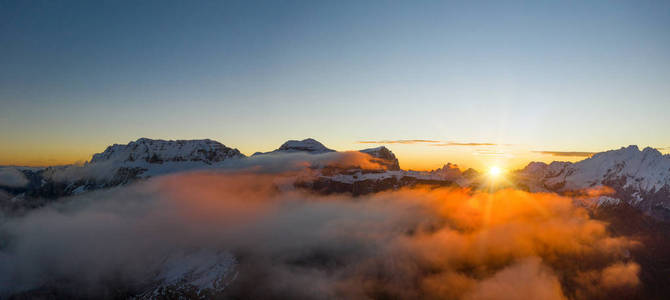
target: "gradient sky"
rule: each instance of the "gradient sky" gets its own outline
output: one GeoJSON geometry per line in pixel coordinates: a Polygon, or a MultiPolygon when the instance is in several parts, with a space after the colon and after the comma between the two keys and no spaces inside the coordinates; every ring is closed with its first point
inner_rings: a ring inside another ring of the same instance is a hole
{"type": "Polygon", "coordinates": [[[377,146],[357,141],[382,141],[399,156],[403,168],[430,169],[450,161],[479,168],[496,161],[514,168],[533,160],[576,160],[584,157],[542,154],[531,151],[600,151],[635,144],[661,148],[670,147],[670,1],[490,1],[421,2],[271,1],[0,1],[0,164],[33,165],[61,164],[89,160],[91,155],[114,143],[126,143],[141,137],[172,139],[212,138],[247,154],[275,149],[285,140],[312,137],[335,149],[344,150],[377,146]],[[387,143],[398,139],[429,139],[440,143],[387,143]],[[493,146],[452,145],[447,143],[497,143],[493,146]]]}

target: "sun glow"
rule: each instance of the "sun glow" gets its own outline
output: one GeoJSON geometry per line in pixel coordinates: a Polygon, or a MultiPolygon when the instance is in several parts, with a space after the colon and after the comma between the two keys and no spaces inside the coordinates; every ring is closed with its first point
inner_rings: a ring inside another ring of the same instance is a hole
{"type": "Polygon", "coordinates": [[[502,174],[502,170],[500,167],[496,166],[491,166],[488,171],[489,176],[492,177],[498,177],[502,174]]]}

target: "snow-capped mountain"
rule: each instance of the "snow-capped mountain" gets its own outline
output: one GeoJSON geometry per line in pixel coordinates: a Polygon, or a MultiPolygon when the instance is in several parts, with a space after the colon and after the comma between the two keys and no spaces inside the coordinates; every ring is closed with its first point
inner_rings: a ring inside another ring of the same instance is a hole
{"type": "MultiPolygon", "coordinates": [[[[44,204],[30,200],[42,201],[45,197],[61,197],[101,188],[113,187],[140,179],[181,171],[205,169],[223,169],[239,164],[244,166],[261,163],[268,158],[282,163],[294,156],[315,158],[340,155],[315,140],[289,141],[273,152],[276,156],[246,157],[237,150],[211,140],[171,141],[140,139],[125,145],[111,145],[104,152],[93,155],[92,160],[82,166],[54,167],[41,170],[21,169],[25,177],[26,187],[1,187],[10,192],[21,192],[23,196],[10,200],[28,210],[44,204]]],[[[652,218],[639,212],[670,221],[670,155],[664,155],[652,148],[641,150],[635,145],[624,148],[600,153],[579,162],[531,163],[521,170],[514,172],[512,180],[534,192],[554,192],[572,195],[582,195],[587,189],[606,190],[598,188],[610,187],[614,192],[594,197],[592,214],[629,231],[632,219],[642,233],[648,232],[647,226],[661,226],[647,220],[652,218]]],[[[479,173],[472,169],[462,170],[456,165],[449,163],[434,171],[413,171],[400,169],[398,158],[387,148],[383,146],[359,151],[370,156],[371,161],[384,165],[386,169],[341,168],[324,166],[309,169],[306,176],[293,179],[289,183],[290,187],[323,194],[346,193],[356,196],[415,186],[450,186],[475,188],[481,183],[479,173]]],[[[134,299],[208,299],[224,297],[245,269],[239,267],[245,257],[237,258],[229,252],[211,249],[197,249],[187,252],[177,251],[164,259],[129,296],[134,299]]],[[[657,248],[650,247],[658,257],[664,257],[670,246],[661,245],[657,248]]],[[[39,296],[39,289],[20,296],[26,298],[39,296]]],[[[666,226],[657,234],[664,237],[667,233],[666,226]]]]}
{"type": "MultiPolygon", "coordinates": [[[[184,140],[170,141],[142,138],[124,145],[117,144],[107,147],[105,151],[93,155],[91,161],[81,165],[50,167],[39,170],[22,170],[28,182],[27,186],[16,188],[2,187],[10,193],[0,198],[0,204],[11,209],[22,209],[39,207],[54,199],[97,189],[113,187],[130,183],[142,179],[177,172],[207,169],[224,169],[239,166],[251,166],[280,163],[286,159],[286,164],[291,164],[292,155],[301,153],[314,154],[318,162],[319,156],[337,152],[310,138],[301,141],[289,140],[273,151],[264,153],[258,152],[248,159],[237,150],[211,140],[184,140]],[[264,160],[263,154],[275,154],[271,162],[264,160]],[[288,155],[283,158],[277,155],[288,155]]],[[[314,176],[310,176],[308,181],[298,178],[295,187],[307,188],[323,192],[348,192],[356,194],[363,194],[418,184],[467,186],[472,183],[473,176],[464,176],[474,170],[463,173],[454,165],[448,164],[443,168],[429,172],[401,170],[398,160],[394,153],[384,146],[358,151],[370,155],[370,161],[384,167],[385,169],[366,170],[355,167],[334,167],[327,164],[312,164],[314,176]]]]}
{"type": "Polygon", "coordinates": [[[154,140],[146,138],[142,138],[124,145],[116,144],[108,147],[104,152],[100,153],[94,154],[90,162],[91,164],[111,161],[118,162],[127,162],[142,161],[153,164],[167,162],[199,161],[206,164],[210,164],[222,161],[226,159],[245,157],[239,150],[230,148],[216,141],[207,139],[201,140],[154,140]]]}
{"type": "Polygon", "coordinates": [[[268,152],[257,152],[252,155],[274,154],[281,153],[306,152],[313,154],[317,154],[331,152],[335,152],[335,150],[330,149],[326,147],[321,143],[311,138],[308,138],[300,141],[296,140],[290,140],[281,145],[278,149],[268,152]]]}
{"type": "Polygon", "coordinates": [[[597,200],[605,204],[611,204],[616,203],[616,199],[623,201],[653,216],[663,219],[670,219],[670,155],[663,155],[658,150],[648,147],[642,150],[633,145],[616,150],[598,153],[587,159],[575,163],[565,162],[554,162],[548,165],[540,162],[533,162],[516,173],[518,181],[528,187],[532,191],[551,191],[565,193],[572,193],[591,188],[606,186],[614,190],[613,194],[604,196],[605,198],[597,200]]]}
{"type": "Polygon", "coordinates": [[[360,152],[368,154],[372,156],[377,159],[373,161],[381,165],[386,166],[387,170],[394,171],[400,170],[399,162],[395,155],[387,148],[384,145],[379,147],[360,150],[360,152]]]}
{"type": "MultiPolygon", "coordinates": [[[[264,154],[295,155],[300,153],[324,155],[337,152],[310,138],[301,141],[289,140],[272,152],[258,153],[252,158],[247,158],[237,150],[211,140],[186,140],[168,141],[142,138],[124,145],[111,145],[103,153],[94,154],[90,162],[80,166],[51,167],[39,170],[30,169],[20,170],[26,176],[21,182],[28,182],[24,187],[4,186],[0,199],[3,206],[30,208],[38,207],[48,200],[92,190],[123,185],[140,179],[177,172],[206,169],[225,169],[235,165],[248,166],[266,163],[264,154]]],[[[614,205],[622,201],[648,214],[666,220],[670,220],[670,155],[664,155],[652,148],[639,149],[636,145],[600,153],[579,162],[553,162],[549,164],[534,162],[514,173],[513,182],[532,191],[572,194],[582,192],[586,189],[607,186],[613,189],[613,193],[600,196],[594,204],[614,205]]],[[[450,164],[432,171],[401,171],[398,159],[388,148],[382,146],[359,151],[371,155],[371,161],[384,166],[385,170],[346,169],[327,167],[314,169],[314,176],[297,180],[295,186],[327,193],[336,192],[362,194],[420,184],[439,185],[456,185],[466,187],[477,187],[479,178],[478,173],[471,169],[462,172],[456,165],[450,164]]],[[[273,163],[281,162],[284,158],[276,156],[273,163]]]]}
{"type": "MultiPolygon", "coordinates": [[[[268,154],[278,154],[302,152],[312,154],[321,154],[325,153],[336,152],[335,150],[328,148],[317,140],[310,138],[302,140],[290,140],[281,145],[278,149],[268,152],[257,152],[252,155],[254,156],[268,154]]],[[[398,159],[395,156],[389,149],[384,146],[379,147],[360,150],[358,151],[360,152],[368,154],[375,158],[374,162],[384,166],[389,170],[400,170],[398,159]]]]}
{"type": "Polygon", "coordinates": [[[67,184],[65,193],[77,193],[87,190],[115,186],[128,183],[138,179],[178,172],[192,170],[216,168],[225,161],[246,157],[239,150],[227,147],[221,143],[207,139],[203,140],[156,140],[141,138],[136,141],[123,145],[116,144],[108,147],[104,152],[93,155],[91,161],[81,166],[72,166],[61,168],[48,168],[43,173],[44,178],[48,181],[67,184]]]}
{"type": "Polygon", "coordinates": [[[141,138],[137,140],[124,145],[117,144],[107,147],[105,151],[93,155],[90,161],[82,165],[58,166],[35,170],[21,169],[28,183],[23,187],[2,188],[16,195],[12,200],[12,206],[25,199],[36,202],[28,206],[41,206],[46,200],[76,194],[90,190],[118,186],[140,179],[182,171],[219,168],[227,161],[246,158],[239,150],[227,147],[221,143],[207,139],[203,140],[156,140],[141,138]]]}

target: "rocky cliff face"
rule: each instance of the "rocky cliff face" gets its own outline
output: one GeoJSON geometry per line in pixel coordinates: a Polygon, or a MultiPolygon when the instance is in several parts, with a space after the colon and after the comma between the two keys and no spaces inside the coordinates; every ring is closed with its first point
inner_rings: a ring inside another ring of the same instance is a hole
{"type": "Polygon", "coordinates": [[[387,170],[394,171],[400,170],[399,162],[395,155],[389,149],[384,146],[373,148],[368,149],[360,150],[360,152],[368,154],[375,158],[373,161],[387,168],[387,170]]]}

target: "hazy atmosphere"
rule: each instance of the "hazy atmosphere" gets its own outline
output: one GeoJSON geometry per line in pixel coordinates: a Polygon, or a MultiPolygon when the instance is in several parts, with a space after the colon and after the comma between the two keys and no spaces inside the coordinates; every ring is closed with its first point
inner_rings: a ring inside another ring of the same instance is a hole
{"type": "Polygon", "coordinates": [[[214,1],[0,0],[0,299],[200,299],[396,299],[513,300],[670,299],[670,1],[214,1]]]}
{"type": "MultiPolygon", "coordinates": [[[[517,168],[532,160],[550,161],[557,158],[530,151],[596,152],[634,144],[659,148],[670,147],[669,119],[665,114],[670,108],[670,34],[670,3],[663,1],[514,1],[390,3],[382,1],[295,2],[291,1],[203,1],[195,4],[178,1],[1,1],[0,6],[0,101],[3,108],[0,112],[0,165],[51,165],[85,161],[111,143],[126,143],[141,137],[169,139],[209,138],[235,146],[246,154],[270,150],[285,140],[313,137],[340,151],[360,148],[359,141],[428,139],[446,143],[491,143],[495,146],[436,146],[432,144],[386,145],[403,159],[403,168],[432,169],[447,161],[482,168],[480,150],[507,154],[501,158],[517,168]]],[[[563,157],[569,161],[585,157],[563,157]]]]}

